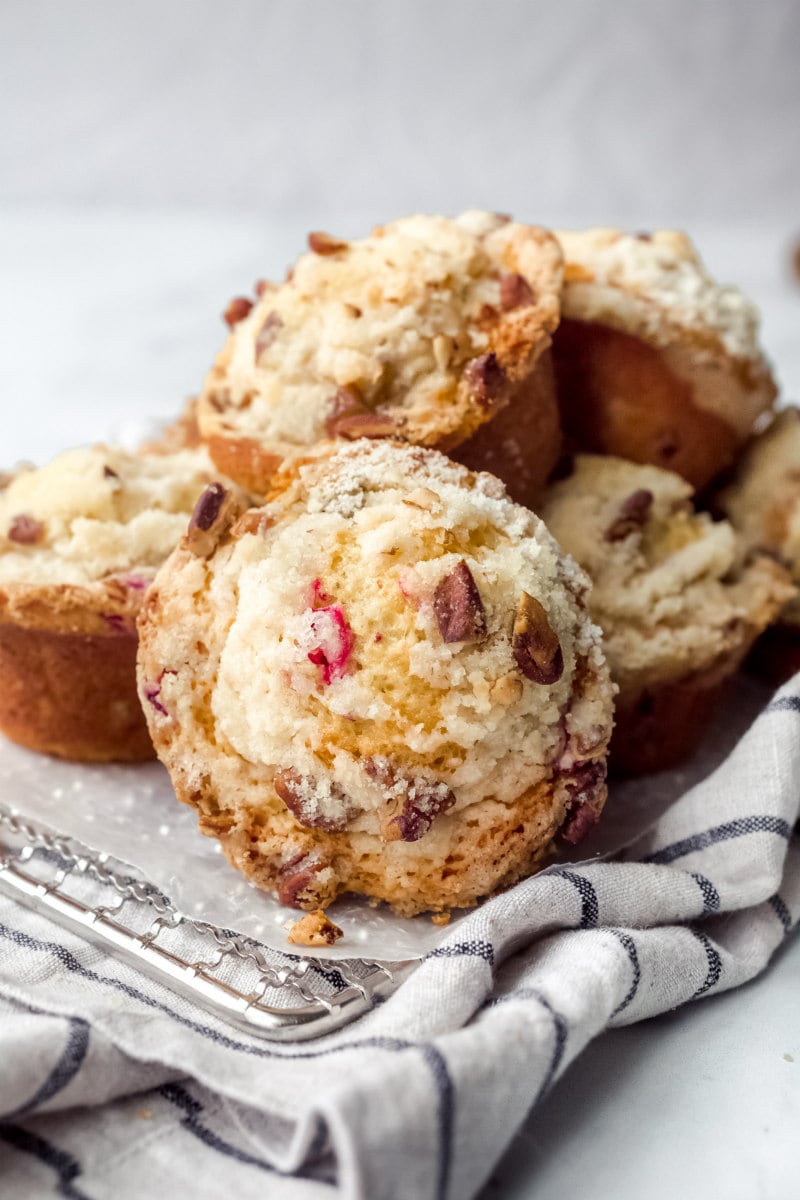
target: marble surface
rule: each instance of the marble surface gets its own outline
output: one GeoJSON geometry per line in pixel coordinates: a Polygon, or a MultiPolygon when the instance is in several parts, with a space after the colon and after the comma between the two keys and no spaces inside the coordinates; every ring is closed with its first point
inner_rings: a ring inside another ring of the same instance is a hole
{"type": "MultiPolygon", "coordinates": [[[[7,464],[24,457],[41,462],[65,446],[91,440],[127,426],[132,436],[147,416],[169,417],[197,387],[225,333],[218,315],[232,294],[248,290],[257,276],[280,273],[303,245],[300,219],[275,222],[189,210],[0,208],[0,290],[2,443],[0,457],[7,464]]],[[[586,1050],[516,1137],[484,1193],[484,1200],[551,1199],[614,1200],[720,1197],[730,1200],[786,1200],[797,1194],[800,1166],[797,1148],[800,1111],[800,941],[796,936],[764,976],[735,993],[707,1000],[645,1024],[605,1035],[586,1050]]],[[[763,307],[765,343],[788,395],[800,396],[800,287],[789,278],[787,244],[791,229],[742,227],[693,230],[710,264],[720,276],[738,281],[763,307]]],[[[357,213],[334,232],[350,233],[362,228],[357,213]]]]}

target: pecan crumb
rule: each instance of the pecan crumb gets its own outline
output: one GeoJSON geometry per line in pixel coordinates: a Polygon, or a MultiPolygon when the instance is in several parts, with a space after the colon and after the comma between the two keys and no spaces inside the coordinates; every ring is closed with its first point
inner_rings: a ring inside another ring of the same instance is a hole
{"type": "Polygon", "coordinates": [[[385,842],[400,840],[411,842],[419,840],[428,832],[435,818],[450,809],[456,803],[456,797],[443,781],[436,781],[424,776],[409,776],[397,770],[392,761],[384,756],[374,756],[364,760],[363,764],[367,775],[381,786],[387,809],[381,823],[381,833],[385,842]]]}
{"type": "Polygon", "coordinates": [[[308,828],[317,828],[329,832],[338,832],[346,828],[351,815],[351,807],[344,792],[334,783],[330,783],[330,797],[339,811],[333,813],[323,811],[320,802],[320,786],[314,778],[303,775],[291,768],[278,770],[273,781],[273,786],[276,793],[300,824],[308,828]]]}
{"type": "Polygon", "coordinates": [[[439,912],[431,914],[431,919],[432,923],[438,926],[445,926],[449,924],[451,920],[451,913],[448,911],[444,912],[439,912]]]}
{"type": "Polygon", "coordinates": [[[534,292],[524,277],[518,274],[511,274],[503,276],[500,285],[500,298],[501,306],[504,311],[510,311],[517,308],[532,305],[535,299],[534,292]]]}
{"type": "Polygon", "coordinates": [[[642,528],[646,522],[650,513],[654,499],[653,493],[647,489],[637,489],[622,503],[617,516],[604,534],[604,541],[611,543],[623,540],[632,533],[642,528]]]}
{"type": "Polygon", "coordinates": [[[10,540],[23,545],[34,545],[41,540],[44,530],[44,524],[29,514],[18,514],[12,518],[7,535],[10,540]]]}
{"type": "Polygon", "coordinates": [[[345,417],[368,412],[361,395],[357,388],[351,385],[338,388],[329,402],[328,416],[325,421],[325,429],[328,436],[332,438],[337,436],[339,422],[345,417]]]}
{"type": "Polygon", "coordinates": [[[390,437],[398,432],[398,424],[389,414],[378,411],[365,411],[346,414],[339,418],[335,426],[336,436],[351,440],[362,438],[377,438],[390,437]]]}
{"type": "Polygon", "coordinates": [[[443,334],[438,334],[433,338],[432,347],[434,358],[438,368],[443,371],[447,369],[451,359],[454,347],[451,338],[443,334]]]}
{"type": "Polygon", "coordinates": [[[288,933],[287,941],[291,944],[317,948],[334,945],[343,935],[343,930],[332,922],[320,908],[308,913],[292,925],[288,933]]]}
{"type": "Polygon", "coordinates": [[[119,481],[120,477],[118,473],[112,468],[108,465],[104,465],[103,470],[104,478],[112,480],[119,481]]]}
{"type": "Polygon", "coordinates": [[[462,559],[451,572],[440,580],[435,589],[433,607],[440,633],[445,643],[481,641],[486,635],[486,616],[480,593],[467,563],[462,559]]]}
{"type": "Polygon", "coordinates": [[[245,297],[234,297],[230,302],[223,314],[224,321],[232,328],[249,314],[253,307],[253,302],[249,299],[245,297]]]}
{"type": "Polygon", "coordinates": [[[463,376],[476,400],[482,406],[489,406],[497,400],[505,382],[505,374],[494,353],[490,352],[470,360],[464,369],[463,376]]]}
{"type": "Polygon", "coordinates": [[[322,256],[326,256],[333,255],[348,248],[348,242],[339,240],[324,232],[317,231],[309,233],[308,238],[308,244],[311,251],[322,256]]]}
{"type": "Polygon", "coordinates": [[[283,324],[282,320],[276,312],[272,311],[266,317],[256,338],[255,345],[255,356],[257,361],[260,358],[261,354],[269,348],[275,340],[279,331],[283,324]]]}
{"type": "Polygon", "coordinates": [[[512,648],[515,660],[522,674],[533,682],[547,685],[555,683],[563,673],[563,655],[558,637],[550,624],[546,611],[538,600],[524,592],[521,596],[513,630],[512,648]]]}
{"type": "Polygon", "coordinates": [[[241,512],[241,503],[221,484],[216,482],[208,485],[201,494],[196,504],[187,529],[186,541],[191,551],[205,558],[212,553],[219,539],[241,512]]]}

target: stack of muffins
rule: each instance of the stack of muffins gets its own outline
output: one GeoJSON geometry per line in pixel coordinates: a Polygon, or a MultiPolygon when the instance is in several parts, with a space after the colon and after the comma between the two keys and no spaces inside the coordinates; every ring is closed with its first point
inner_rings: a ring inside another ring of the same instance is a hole
{"type": "Polygon", "coordinates": [[[287,905],[316,911],[346,891],[387,902],[397,913],[445,915],[513,883],[586,835],[603,811],[607,770],[637,774],[670,766],[692,751],[720,689],[758,640],[772,671],[800,630],[800,425],[795,415],[773,416],[776,388],[757,342],[757,314],[739,292],[711,281],[689,241],[680,234],[555,233],[470,211],[455,219],[420,216],[397,221],[351,243],[318,232],[282,285],[258,283],[254,299],[236,298],[224,314],[231,330],[200,394],[160,443],[129,455],[108,446],[68,452],[43,469],[6,477],[0,498],[0,728],[28,748],[86,761],[160,757],[176,790],[236,867],[287,905]]]}

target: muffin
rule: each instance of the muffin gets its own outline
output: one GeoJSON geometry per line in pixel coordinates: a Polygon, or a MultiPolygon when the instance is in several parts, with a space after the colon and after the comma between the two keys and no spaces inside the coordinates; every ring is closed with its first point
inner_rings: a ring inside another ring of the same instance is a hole
{"type": "Polygon", "coordinates": [[[135,690],[136,616],[155,570],[180,540],[198,495],[213,477],[212,464],[203,450],[153,456],[131,454],[105,445],[65,452],[40,470],[25,470],[12,476],[0,495],[0,728],[13,741],[38,751],[83,761],[139,760],[153,757],[153,750],[135,690]]]}
{"type": "Polygon", "coordinates": [[[473,474],[434,451],[395,442],[362,440],[323,447],[305,459],[286,463],[265,506],[215,523],[213,547],[188,535],[158,573],[140,619],[139,686],[157,753],[169,770],[178,798],[197,809],[201,831],[218,838],[229,860],[261,888],[274,889],[282,903],[311,910],[324,907],[344,891],[387,902],[401,916],[465,906],[535,870],[561,841],[576,843],[598,818],[605,799],[605,756],[612,723],[612,689],[597,630],[585,613],[586,578],[563,556],[537,516],[511,502],[499,481],[486,474],[473,474]]]}
{"type": "Polygon", "coordinates": [[[318,233],[309,235],[311,252],[301,257],[282,285],[258,284],[255,304],[240,296],[224,314],[232,330],[206,381],[198,409],[200,431],[219,470],[255,493],[264,493],[284,458],[331,438],[393,438],[450,452],[462,446],[473,468],[483,468],[489,455],[520,500],[531,500],[559,457],[560,429],[551,367],[546,355],[558,318],[562,269],[560,247],[550,233],[488,213],[468,212],[457,218],[415,216],[378,228],[362,240],[345,242],[318,233]]]}
{"type": "Polygon", "coordinates": [[[731,677],[754,641],[795,592],[784,569],[763,554],[746,563],[732,526],[691,509],[691,487],[674,473],[613,458],[577,456],[572,474],[549,488],[541,513],[552,534],[586,571],[593,582],[588,607],[603,631],[604,645],[613,680],[620,686],[609,764],[617,774],[637,774],[673,766],[695,748],[712,713],[721,685],[731,677]]]}
{"type": "MultiPolygon", "coordinates": [[[[769,552],[787,567],[796,586],[800,584],[800,410],[793,408],[780,412],[768,430],[752,441],[737,464],[733,477],[713,500],[713,504],[731,521],[749,552],[769,552]]],[[[750,662],[756,671],[775,684],[783,682],[800,669],[800,600],[796,595],[783,607],[775,625],[766,631],[754,648],[750,662]]]]}
{"type": "Polygon", "coordinates": [[[565,434],[572,448],[617,456],[675,471],[700,490],[730,464],[761,418],[771,410],[777,389],[758,342],[758,310],[734,288],[713,282],[687,236],[670,230],[632,236],[613,229],[593,229],[581,232],[558,232],[566,262],[561,325],[554,341],[555,368],[565,434]]]}

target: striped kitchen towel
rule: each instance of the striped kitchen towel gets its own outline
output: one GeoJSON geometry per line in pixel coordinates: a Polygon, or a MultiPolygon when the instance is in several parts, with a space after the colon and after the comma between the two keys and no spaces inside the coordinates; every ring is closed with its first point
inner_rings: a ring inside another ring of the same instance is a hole
{"type": "MultiPolygon", "coordinates": [[[[292,1045],[265,1043],[228,1027],[110,956],[7,900],[0,901],[0,1194],[7,1200],[54,1194],[79,1200],[132,1200],[147,1195],[315,1198],[327,1196],[461,1200],[477,1193],[525,1116],[590,1040],[606,1028],[627,1024],[736,986],[758,974],[800,918],[800,843],[795,832],[800,802],[800,676],[772,700],[721,767],[670,807],[647,834],[614,861],[551,868],[482,906],[433,952],[391,998],[355,1024],[316,1042],[292,1045]]],[[[337,988],[336,970],[327,966],[330,987],[337,988]]]]}

